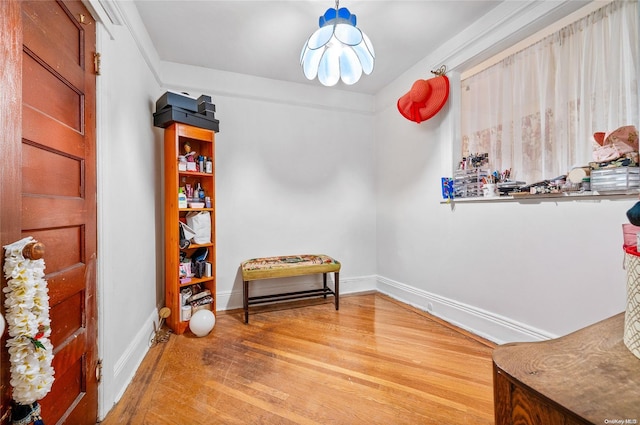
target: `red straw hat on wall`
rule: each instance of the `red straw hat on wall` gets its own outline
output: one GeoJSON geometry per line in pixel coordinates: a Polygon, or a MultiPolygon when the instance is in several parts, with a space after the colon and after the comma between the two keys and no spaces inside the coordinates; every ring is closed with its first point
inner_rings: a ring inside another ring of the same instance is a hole
{"type": "Polygon", "coordinates": [[[443,68],[438,71],[431,71],[438,76],[427,80],[419,80],[415,81],[410,91],[405,94],[398,100],[397,105],[399,111],[406,119],[419,123],[432,117],[440,111],[448,99],[449,91],[449,80],[444,74],[443,68]]]}

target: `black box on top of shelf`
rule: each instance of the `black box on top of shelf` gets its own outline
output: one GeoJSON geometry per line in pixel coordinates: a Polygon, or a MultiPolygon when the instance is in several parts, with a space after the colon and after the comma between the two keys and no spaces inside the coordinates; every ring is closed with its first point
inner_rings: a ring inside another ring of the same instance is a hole
{"type": "Polygon", "coordinates": [[[198,104],[198,109],[196,110],[200,113],[203,113],[208,112],[215,113],[216,109],[215,106],[216,105],[209,102],[202,102],[198,104]]]}
{"type": "Polygon", "coordinates": [[[207,95],[200,95],[197,100],[197,103],[198,105],[202,103],[211,103],[212,101],[212,100],[211,96],[207,95]]]}
{"type": "Polygon", "coordinates": [[[214,112],[208,111],[204,111],[198,114],[206,117],[206,118],[210,120],[214,120],[215,119],[215,115],[214,112]]]}
{"type": "Polygon", "coordinates": [[[194,112],[198,111],[198,99],[192,98],[188,94],[184,93],[183,94],[172,92],[165,92],[156,102],[156,113],[166,108],[177,107],[189,111],[194,112]]]}
{"type": "Polygon", "coordinates": [[[154,118],[154,126],[162,128],[165,128],[176,122],[191,125],[197,127],[219,132],[219,120],[213,118],[213,113],[209,113],[201,114],[173,106],[171,107],[165,108],[153,114],[154,118]]]}

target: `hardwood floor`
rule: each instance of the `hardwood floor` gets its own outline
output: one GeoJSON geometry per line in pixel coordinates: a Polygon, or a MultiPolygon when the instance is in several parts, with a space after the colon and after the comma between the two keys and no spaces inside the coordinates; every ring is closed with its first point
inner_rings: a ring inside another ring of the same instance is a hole
{"type": "Polygon", "coordinates": [[[341,297],[340,311],[335,311],[331,299],[321,304],[251,314],[249,326],[244,324],[241,311],[218,315],[214,330],[207,337],[197,338],[188,332],[181,336],[171,335],[169,341],[152,347],[124,396],[103,421],[102,425],[125,424],[181,425],[200,424],[461,424],[481,425],[494,423],[491,354],[493,345],[463,332],[426,314],[379,294],[341,297]]]}

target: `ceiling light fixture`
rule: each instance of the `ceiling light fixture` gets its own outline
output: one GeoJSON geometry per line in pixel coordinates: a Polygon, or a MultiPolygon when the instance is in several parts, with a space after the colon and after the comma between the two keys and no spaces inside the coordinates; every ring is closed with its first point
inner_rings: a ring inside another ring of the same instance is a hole
{"type": "Polygon", "coordinates": [[[328,9],[323,16],[318,17],[320,29],[316,30],[309,38],[302,49],[300,61],[306,79],[313,80],[317,76],[320,83],[326,86],[334,86],[341,79],[346,85],[352,85],[359,80],[363,72],[368,75],[373,71],[375,55],[372,43],[365,33],[356,27],[356,15],[350,13],[347,8],[339,8],[339,0],[336,0],[335,9],[328,9]]]}

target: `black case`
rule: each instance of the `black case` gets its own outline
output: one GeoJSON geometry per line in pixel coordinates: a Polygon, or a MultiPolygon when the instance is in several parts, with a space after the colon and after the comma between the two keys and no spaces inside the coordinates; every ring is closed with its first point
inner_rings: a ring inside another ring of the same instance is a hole
{"type": "Polygon", "coordinates": [[[216,109],[214,104],[207,102],[203,102],[198,104],[198,109],[196,110],[200,113],[210,112],[211,113],[215,113],[216,109]]]}
{"type": "Polygon", "coordinates": [[[166,107],[153,114],[154,118],[154,126],[162,128],[165,128],[175,122],[182,123],[219,132],[219,120],[213,118],[213,113],[209,112],[202,114],[174,106],[166,107]]]}
{"type": "MultiPolygon", "coordinates": [[[[156,102],[156,112],[160,112],[162,109],[173,107],[177,107],[185,110],[194,112],[198,111],[198,99],[194,99],[186,95],[170,92],[165,92],[156,102]]],[[[204,95],[199,98],[205,97],[204,95]]]]}
{"type": "Polygon", "coordinates": [[[212,100],[211,96],[206,95],[202,95],[198,97],[197,102],[198,105],[204,102],[211,103],[212,101],[212,100]]]}

